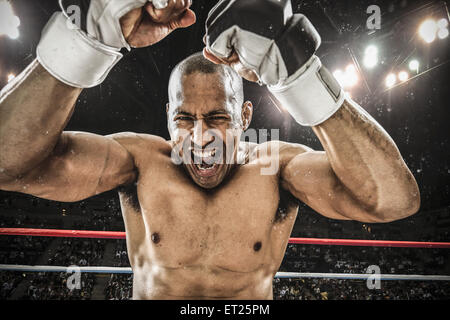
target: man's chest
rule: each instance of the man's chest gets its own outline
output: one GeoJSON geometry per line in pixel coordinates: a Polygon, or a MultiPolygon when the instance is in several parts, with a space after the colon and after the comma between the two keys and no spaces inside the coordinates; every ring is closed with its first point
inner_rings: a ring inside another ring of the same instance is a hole
{"type": "Polygon", "coordinates": [[[279,199],[280,201],[277,177],[260,175],[258,168],[250,166],[236,172],[227,183],[213,191],[202,190],[196,186],[181,171],[151,172],[145,171],[141,172],[138,184],[138,197],[141,209],[141,213],[150,244],[152,258],[161,261],[168,267],[177,267],[189,265],[215,265],[233,270],[237,265],[241,268],[255,269],[257,263],[263,261],[270,248],[271,231],[278,217],[279,199]]]}

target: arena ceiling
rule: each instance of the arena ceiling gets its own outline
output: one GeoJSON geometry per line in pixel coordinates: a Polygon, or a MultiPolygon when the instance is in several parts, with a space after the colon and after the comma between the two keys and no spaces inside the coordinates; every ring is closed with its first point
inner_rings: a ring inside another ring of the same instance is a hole
{"type": "MultiPolygon", "coordinates": [[[[321,35],[323,43],[318,54],[331,71],[344,68],[352,62],[357,68],[359,77],[358,84],[351,88],[352,97],[364,107],[392,136],[420,185],[423,209],[439,208],[450,205],[450,160],[448,127],[450,122],[449,60],[448,38],[428,44],[417,37],[417,30],[421,22],[428,17],[448,17],[446,2],[401,0],[395,1],[355,0],[293,0],[294,11],[309,17],[321,35]],[[388,89],[385,85],[385,78],[388,73],[409,70],[407,64],[412,59],[420,60],[420,71],[410,75],[410,80],[388,89]],[[374,4],[380,6],[382,17],[380,30],[367,30],[366,23],[368,17],[367,8],[374,4]],[[379,65],[371,70],[363,67],[364,51],[370,43],[379,49],[379,65]]],[[[81,95],[67,130],[85,131],[101,134],[129,131],[159,135],[168,138],[165,109],[168,79],[172,68],[185,57],[203,49],[204,22],[209,10],[217,1],[194,0],[193,9],[197,15],[197,24],[187,29],[176,31],[163,41],[151,47],[131,51],[119,64],[102,85],[85,91],[81,95]]],[[[21,20],[20,35],[16,40],[0,35],[0,87],[6,85],[8,74],[17,74],[36,57],[35,49],[40,37],[40,32],[48,19],[58,7],[56,0],[13,0],[12,4],[15,13],[21,20]]],[[[281,139],[304,144],[317,149],[323,149],[310,128],[301,127],[273,104],[266,90],[255,84],[245,83],[246,99],[252,101],[256,107],[252,128],[281,128],[281,139]]]]}

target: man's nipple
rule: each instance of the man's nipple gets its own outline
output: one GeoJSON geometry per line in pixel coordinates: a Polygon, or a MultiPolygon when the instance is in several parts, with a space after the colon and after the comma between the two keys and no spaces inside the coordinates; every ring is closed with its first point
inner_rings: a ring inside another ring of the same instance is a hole
{"type": "Polygon", "coordinates": [[[253,248],[255,252],[261,251],[260,250],[262,247],[262,243],[258,241],[258,242],[255,243],[253,248]]]}
{"type": "Polygon", "coordinates": [[[158,233],[154,233],[151,235],[151,239],[154,244],[158,244],[160,241],[160,235],[158,233]]]}

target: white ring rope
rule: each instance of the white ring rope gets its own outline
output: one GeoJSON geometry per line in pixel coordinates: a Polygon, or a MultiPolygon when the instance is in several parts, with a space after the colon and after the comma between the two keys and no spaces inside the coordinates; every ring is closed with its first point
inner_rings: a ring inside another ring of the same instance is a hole
{"type": "MultiPolygon", "coordinates": [[[[393,274],[363,274],[341,273],[307,273],[285,272],[278,272],[274,278],[315,278],[338,279],[351,280],[349,279],[365,280],[369,279],[380,280],[399,280],[422,281],[450,281],[450,276],[440,275],[415,275],[393,274]]],[[[71,273],[75,272],[86,273],[111,274],[132,274],[132,269],[125,267],[108,267],[94,266],[82,267],[72,266],[68,267],[60,266],[41,266],[19,265],[0,264],[0,271],[31,272],[56,272],[71,273]]]]}

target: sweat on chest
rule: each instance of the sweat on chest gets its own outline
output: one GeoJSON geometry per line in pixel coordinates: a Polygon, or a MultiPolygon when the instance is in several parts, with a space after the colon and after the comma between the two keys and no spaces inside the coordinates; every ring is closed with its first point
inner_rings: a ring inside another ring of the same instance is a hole
{"type": "Polygon", "coordinates": [[[232,181],[214,192],[206,193],[195,186],[189,181],[177,178],[176,183],[158,179],[158,183],[154,183],[155,179],[143,179],[146,183],[140,184],[139,199],[142,210],[142,218],[145,222],[148,245],[152,252],[153,259],[158,259],[173,267],[190,264],[205,263],[210,259],[216,263],[222,260],[221,265],[229,261],[242,261],[243,255],[254,258],[262,256],[268,247],[270,235],[276,218],[279,201],[278,188],[272,178],[251,174],[249,178],[243,170],[243,174],[237,174],[232,181]]]}
{"type": "Polygon", "coordinates": [[[265,212],[244,206],[239,209],[234,207],[226,210],[213,206],[201,206],[198,201],[185,199],[183,203],[173,202],[160,210],[149,210],[143,212],[143,217],[146,221],[148,239],[154,259],[160,260],[173,267],[211,261],[219,265],[229,265],[231,261],[242,261],[244,256],[254,259],[262,258],[269,242],[270,233],[273,223],[274,209],[265,212]]]}

